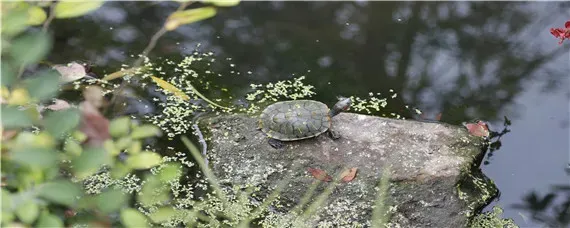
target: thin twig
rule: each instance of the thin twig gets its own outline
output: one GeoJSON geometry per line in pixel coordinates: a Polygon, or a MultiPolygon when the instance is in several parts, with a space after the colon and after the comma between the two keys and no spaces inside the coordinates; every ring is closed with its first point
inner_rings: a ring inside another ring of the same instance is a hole
{"type": "MultiPolygon", "coordinates": [[[[136,67],[140,65],[144,59],[145,56],[155,47],[158,40],[161,37],[168,31],[163,24],[163,25],[160,30],[155,33],[152,37],[148,45],[146,46],[141,55],[137,60],[134,65],[136,67]]],[[[185,2],[180,4],[180,5],[175,12],[177,12],[183,10],[189,5],[193,2],[188,1],[190,2],[185,2]]]]}
{"type": "Polygon", "coordinates": [[[51,4],[50,7],[49,16],[43,24],[42,28],[42,32],[46,32],[51,22],[55,17],[54,8],[55,8],[54,6],[58,4],[56,2],[55,4],[51,4]]]}
{"type": "MultiPolygon", "coordinates": [[[[152,37],[149,43],[145,48],[142,53],[136,61],[132,68],[135,69],[139,67],[142,63],[147,54],[155,47],[158,40],[161,37],[168,32],[163,23],[163,25],[160,30],[155,33],[152,37]]],[[[125,87],[127,83],[126,81],[123,81],[120,85],[114,92],[115,95],[110,100],[109,104],[113,104],[116,100],[117,94],[120,94],[125,87]]],[[[175,12],[177,12],[185,9],[188,5],[192,4],[192,1],[187,1],[189,2],[184,2],[180,4],[180,5],[175,12]]]]}
{"type": "Polygon", "coordinates": [[[137,66],[139,66],[143,61],[145,56],[155,47],[157,42],[160,37],[164,35],[167,31],[165,27],[163,25],[160,30],[153,35],[149,43],[145,49],[143,51],[141,55],[137,60],[134,65],[137,66]]]}

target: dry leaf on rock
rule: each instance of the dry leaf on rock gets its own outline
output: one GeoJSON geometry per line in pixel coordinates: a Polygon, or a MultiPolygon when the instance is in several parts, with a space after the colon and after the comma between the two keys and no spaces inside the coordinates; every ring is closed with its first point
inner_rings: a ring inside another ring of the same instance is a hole
{"type": "Polygon", "coordinates": [[[342,179],[340,180],[344,182],[349,182],[353,180],[356,176],[357,170],[357,168],[349,168],[351,169],[346,169],[341,175],[342,179]]]}
{"type": "Polygon", "coordinates": [[[477,123],[465,123],[463,124],[467,129],[470,134],[474,136],[483,137],[489,137],[490,133],[488,127],[486,123],[482,121],[478,121],[477,123]]]}
{"type": "Polygon", "coordinates": [[[323,181],[328,181],[326,182],[332,181],[332,177],[331,177],[324,171],[320,169],[310,168],[308,168],[308,172],[316,179],[323,181]]]}

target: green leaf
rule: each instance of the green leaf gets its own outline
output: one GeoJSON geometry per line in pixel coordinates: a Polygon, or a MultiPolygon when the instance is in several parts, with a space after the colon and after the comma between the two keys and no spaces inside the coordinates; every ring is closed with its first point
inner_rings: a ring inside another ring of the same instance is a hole
{"type": "Polygon", "coordinates": [[[82,152],[82,148],[80,144],[74,140],[70,139],[67,139],[64,146],[64,151],[74,156],[79,156],[82,152]]]}
{"type": "Polygon", "coordinates": [[[51,136],[45,132],[41,132],[37,134],[30,132],[23,132],[19,133],[15,140],[15,144],[13,148],[12,149],[24,148],[25,149],[30,147],[49,148],[54,148],[55,146],[55,142],[51,136]]]}
{"type": "Polygon", "coordinates": [[[156,126],[147,124],[147,125],[136,126],[133,130],[131,134],[131,138],[134,139],[138,139],[145,138],[153,136],[158,136],[161,132],[160,128],[159,128],[156,126]]]}
{"type": "Polygon", "coordinates": [[[0,118],[1,119],[2,127],[5,129],[10,129],[27,127],[32,126],[33,122],[32,118],[29,116],[27,112],[23,110],[19,110],[17,107],[5,105],[6,104],[2,104],[1,107],[1,112],[2,118],[0,118]]]}
{"type": "Polygon", "coordinates": [[[87,135],[80,131],[76,131],[72,133],[72,138],[79,142],[83,142],[87,139],[87,135]]]}
{"type": "Polygon", "coordinates": [[[124,116],[118,118],[111,121],[109,125],[109,132],[112,137],[116,137],[116,138],[120,137],[125,136],[127,135],[131,126],[131,120],[129,116],[124,116]]]}
{"type": "Polygon", "coordinates": [[[33,167],[47,168],[58,165],[58,153],[54,150],[49,148],[29,147],[20,147],[14,149],[10,151],[10,158],[14,161],[20,164],[27,165],[33,167]]]}
{"type": "Polygon", "coordinates": [[[159,174],[158,175],[161,181],[167,182],[179,178],[181,174],[181,167],[180,165],[176,163],[170,162],[162,167],[159,174]]]}
{"type": "Polygon", "coordinates": [[[115,142],[114,145],[116,150],[122,150],[127,148],[131,145],[133,140],[129,137],[128,136],[126,137],[122,137],[115,142]]]}
{"type": "Polygon", "coordinates": [[[142,194],[137,195],[137,201],[142,204],[146,206],[151,206],[155,204],[168,201],[170,198],[169,192],[169,188],[165,186],[163,182],[161,182],[159,178],[153,175],[150,175],[146,177],[143,185],[141,191],[142,194]]]}
{"type": "Polygon", "coordinates": [[[153,152],[147,151],[143,151],[143,152],[136,154],[132,154],[127,158],[126,163],[130,168],[137,169],[148,169],[160,164],[162,161],[162,157],[158,154],[153,152]]]}
{"type": "Polygon", "coordinates": [[[63,221],[58,217],[54,215],[50,214],[46,211],[45,212],[41,214],[36,225],[36,227],[48,227],[52,228],[59,227],[64,227],[63,221]]]}
{"type": "Polygon", "coordinates": [[[60,175],[60,171],[59,166],[51,166],[46,169],[42,170],[44,175],[43,181],[50,181],[56,178],[60,175]]]}
{"type": "Polygon", "coordinates": [[[177,212],[176,211],[174,208],[170,207],[162,207],[153,213],[149,215],[150,219],[155,223],[159,223],[167,221],[175,216],[177,212]]]}
{"type": "Polygon", "coordinates": [[[174,12],[168,17],[166,22],[164,26],[165,26],[166,30],[171,31],[177,28],[182,25],[191,23],[206,19],[212,17],[216,14],[216,9],[213,7],[204,7],[200,8],[181,11],[174,12]]]}
{"type": "Polygon", "coordinates": [[[78,1],[64,0],[66,1],[61,1],[55,6],[54,11],[56,18],[69,18],[81,16],[86,14],[97,9],[103,5],[104,1],[97,0],[85,1],[78,1]]]}
{"type": "Polygon", "coordinates": [[[9,192],[3,188],[1,190],[2,197],[1,199],[2,211],[11,211],[13,206],[12,199],[10,192],[9,192]]]}
{"type": "Polygon", "coordinates": [[[59,79],[60,75],[54,70],[46,70],[39,73],[33,78],[28,79],[24,81],[25,85],[30,97],[37,99],[39,101],[44,101],[50,99],[56,95],[59,89],[59,79]]]}
{"type": "Polygon", "coordinates": [[[163,79],[153,76],[151,76],[151,79],[159,86],[166,91],[175,95],[181,98],[185,101],[190,99],[190,97],[185,93],[181,90],[179,89],[175,86],[168,82],[163,80],[163,79]]]}
{"type": "Polygon", "coordinates": [[[130,154],[137,154],[141,152],[142,148],[142,143],[138,140],[134,141],[133,141],[127,151],[130,154]]]}
{"type": "Polygon", "coordinates": [[[115,189],[111,188],[113,189],[109,189],[104,192],[97,195],[95,201],[98,209],[105,214],[108,214],[116,211],[120,209],[127,201],[127,196],[121,190],[115,189]]]}
{"type": "Polygon", "coordinates": [[[147,217],[143,214],[137,210],[130,208],[126,208],[122,210],[121,211],[120,216],[123,225],[129,228],[142,228],[149,227],[147,217]]]}
{"type": "Polygon", "coordinates": [[[1,66],[1,73],[0,77],[1,77],[2,86],[4,86],[8,87],[14,83],[16,79],[16,73],[12,65],[8,63],[7,64],[7,60],[2,60],[4,61],[0,62],[1,66]]]}
{"type": "Polygon", "coordinates": [[[80,111],[76,108],[69,108],[63,110],[51,112],[47,114],[44,120],[44,126],[47,132],[48,132],[55,138],[61,139],[77,127],[80,121],[80,111]]]}
{"type": "Polygon", "coordinates": [[[23,222],[27,224],[30,224],[34,222],[38,216],[40,211],[39,212],[39,207],[34,201],[30,199],[21,204],[16,210],[16,214],[19,219],[23,222]]]}
{"type": "Polygon", "coordinates": [[[112,178],[117,179],[121,179],[131,172],[130,171],[132,170],[126,165],[120,162],[116,162],[112,169],[111,170],[110,174],[112,178]]]}
{"type": "Polygon", "coordinates": [[[78,178],[82,179],[97,172],[103,165],[110,163],[110,158],[107,152],[102,148],[88,148],[82,152],[80,156],[76,158],[72,161],[74,173],[78,178]]]}
{"type": "Polygon", "coordinates": [[[226,7],[235,6],[239,4],[240,0],[202,0],[203,3],[208,3],[212,4],[216,6],[222,7],[226,7]]]}
{"type": "Polygon", "coordinates": [[[18,65],[26,65],[35,63],[44,58],[50,49],[52,40],[50,36],[45,33],[41,32],[31,32],[13,41],[13,42],[10,48],[10,52],[12,56],[17,62],[18,65]]]}
{"type": "Polygon", "coordinates": [[[81,186],[67,180],[57,180],[52,182],[47,183],[41,186],[41,188],[39,192],[39,196],[47,200],[57,204],[67,205],[65,206],[73,207],[77,201],[83,194],[81,186]]]}
{"type": "Polygon", "coordinates": [[[31,5],[29,9],[28,10],[28,19],[27,24],[32,25],[41,25],[47,19],[47,15],[45,11],[40,7],[31,5]]]}
{"type": "Polygon", "coordinates": [[[27,9],[19,7],[16,7],[18,3],[14,2],[9,3],[3,2],[2,5],[2,17],[1,24],[2,24],[1,28],[2,36],[14,36],[25,30],[28,26],[27,25],[28,18],[27,9]]]}
{"type": "Polygon", "coordinates": [[[14,214],[12,212],[2,211],[1,212],[1,218],[0,216],[1,224],[4,225],[5,225],[13,221],[14,219],[14,214]]]}
{"type": "Polygon", "coordinates": [[[120,154],[121,150],[117,148],[114,141],[110,139],[108,139],[103,142],[103,147],[111,157],[115,156],[120,154]]]}

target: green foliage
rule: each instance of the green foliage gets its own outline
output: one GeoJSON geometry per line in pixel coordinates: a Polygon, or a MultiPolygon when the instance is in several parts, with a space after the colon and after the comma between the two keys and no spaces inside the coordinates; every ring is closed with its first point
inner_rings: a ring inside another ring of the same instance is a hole
{"type": "Polygon", "coordinates": [[[2,125],[4,129],[10,129],[26,127],[32,126],[33,120],[27,112],[17,107],[8,105],[2,104],[1,107],[2,118],[1,119],[2,125]]]}
{"type": "Polygon", "coordinates": [[[149,227],[147,218],[145,215],[138,211],[134,209],[126,208],[128,209],[123,209],[120,214],[121,220],[122,222],[126,227],[141,228],[149,227]]]}
{"type": "Polygon", "coordinates": [[[123,116],[125,117],[120,117],[111,121],[109,125],[109,131],[110,135],[114,137],[118,137],[123,136],[128,134],[130,128],[130,124],[131,120],[128,116],[123,116]]]}
{"type": "Polygon", "coordinates": [[[87,1],[62,1],[56,5],[54,9],[55,17],[60,19],[65,18],[69,18],[81,16],[93,11],[97,9],[103,5],[104,1],[98,0],[91,0],[87,1]]]}
{"type": "Polygon", "coordinates": [[[474,228],[486,228],[491,227],[512,228],[518,228],[518,224],[517,226],[512,219],[505,219],[501,218],[503,211],[500,207],[495,206],[492,211],[486,212],[478,215],[474,217],[470,223],[469,227],[474,228]]]}
{"type": "Polygon", "coordinates": [[[46,131],[52,135],[57,138],[62,138],[64,137],[78,126],[80,119],[80,114],[78,109],[74,108],[71,108],[60,111],[54,112],[49,113],[45,118],[45,124],[44,124],[46,131]]]}
{"type": "Polygon", "coordinates": [[[133,154],[128,158],[126,162],[130,168],[135,169],[148,169],[153,167],[161,163],[162,159],[161,156],[156,153],[148,151],[144,151],[144,152],[133,154]]]}
{"type": "Polygon", "coordinates": [[[234,6],[238,5],[240,1],[238,0],[203,0],[200,2],[207,3],[217,6],[224,7],[234,6]]]}
{"type": "Polygon", "coordinates": [[[140,126],[134,126],[130,136],[131,136],[132,139],[137,139],[146,138],[152,136],[158,135],[160,132],[160,128],[157,127],[153,125],[142,125],[140,126]]]}
{"type": "Polygon", "coordinates": [[[16,64],[21,65],[26,65],[36,63],[46,55],[51,47],[51,37],[43,32],[32,32],[25,34],[12,42],[10,46],[9,45],[11,55],[16,64]]]}
{"type": "Polygon", "coordinates": [[[59,79],[60,75],[56,71],[52,70],[47,70],[39,73],[34,77],[30,79],[22,81],[26,88],[30,97],[35,99],[38,101],[45,101],[54,97],[57,93],[59,89],[59,79]]]}
{"type": "Polygon", "coordinates": [[[55,180],[44,184],[39,190],[38,196],[51,202],[57,204],[65,205],[70,207],[74,206],[79,198],[83,196],[82,188],[77,184],[67,180],[59,179],[61,180],[55,180]]]}
{"type": "Polygon", "coordinates": [[[27,28],[28,23],[27,22],[28,20],[27,9],[22,7],[18,7],[18,3],[3,3],[2,6],[2,29],[1,27],[2,36],[13,36],[18,34],[27,28]]]}
{"type": "Polygon", "coordinates": [[[52,228],[60,227],[64,227],[63,221],[57,216],[50,214],[46,211],[44,211],[40,216],[36,225],[38,227],[54,227],[52,228]]]}
{"type": "Polygon", "coordinates": [[[165,24],[166,30],[170,31],[174,30],[180,26],[185,24],[189,24],[209,18],[215,16],[216,12],[216,8],[212,7],[203,7],[201,8],[193,9],[181,11],[177,11],[169,16],[165,24]]]}
{"type": "Polygon", "coordinates": [[[34,222],[38,216],[39,214],[39,208],[38,204],[37,204],[31,200],[27,200],[20,204],[20,205],[16,210],[15,212],[17,216],[20,220],[26,224],[30,224],[34,222]]]}
{"type": "Polygon", "coordinates": [[[88,148],[83,152],[82,152],[80,156],[73,160],[72,167],[73,165],[73,172],[77,178],[83,179],[97,172],[102,166],[110,163],[111,158],[107,152],[107,151],[102,148],[88,148]]]}
{"type": "Polygon", "coordinates": [[[122,191],[115,189],[107,189],[107,190],[99,194],[95,197],[95,201],[98,209],[104,213],[107,214],[115,212],[123,207],[127,201],[126,194],[125,195],[122,191]]]}
{"type": "Polygon", "coordinates": [[[4,61],[2,61],[1,63],[0,61],[1,67],[1,79],[2,85],[7,87],[11,86],[15,79],[16,79],[16,75],[15,71],[12,66],[8,64],[4,61]]]}
{"type": "Polygon", "coordinates": [[[10,159],[14,162],[22,165],[26,165],[30,167],[47,168],[57,165],[58,159],[58,153],[54,149],[50,148],[26,147],[22,147],[11,150],[10,155],[10,159]]]}
{"type": "Polygon", "coordinates": [[[28,24],[31,25],[39,25],[43,24],[46,19],[47,19],[47,15],[45,11],[40,7],[39,6],[29,5],[28,12],[28,24]]]}

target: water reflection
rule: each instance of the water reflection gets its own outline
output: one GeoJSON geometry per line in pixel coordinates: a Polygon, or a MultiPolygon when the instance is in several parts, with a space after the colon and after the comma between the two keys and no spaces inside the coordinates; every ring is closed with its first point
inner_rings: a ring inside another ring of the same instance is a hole
{"type": "MultiPolygon", "coordinates": [[[[505,114],[512,119],[516,128],[518,118],[529,110],[514,101],[529,90],[529,83],[540,82],[541,92],[553,94],[565,89],[569,70],[564,54],[568,52],[567,45],[561,48],[548,32],[550,24],[559,24],[570,17],[568,2],[535,3],[489,2],[243,2],[238,7],[220,9],[217,16],[204,22],[185,26],[162,37],[151,56],[178,60],[182,55],[191,54],[199,43],[199,50],[214,52],[218,61],[210,67],[217,72],[225,72],[222,77],[208,77],[211,84],[230,89],[231,95],[237,99],[250,90],[249,84],[270,82],[290,78],[294,75],[306,75],[308,83],[314,85],[318,94],[314,99],[332,103],[337,95],[353,95],[365,97],[370,92],[387,94],[391,88],[399,94],[385,109],[386,113],[395,112],[409,118],[414,114],[401,109],[406,105],[416,106],[430,115],[442,114],[442,121],[455,124],[475,118],[486,119],[500,128],[505,114]],[[231,70],[252,73],[239,75],[229,74],[231,70]]],[[[168,14],[178,6],[175,2],[107,2],[102,9],[80,20],[56,20],[52,27],[56,36],[56,45],[50,61],[60,63],[85,58],[97,65],[94,70],[99,74],[115,72],[124,63],[130,64],[134,59],[129,57],[142,51],[153,33],[157,31],[168,14]]],[[[534,222],[538,224],[551,224],[555,220],[567,225],[568,215],[560,220],[556,211],[542,211],[534,222]]],[[[533,205],[542,202],[536,194],[518,207],[514,208],[505,207],[505,215],[513,215],[522,209],[539,210],[533,205]]],[[[529,190],[534,187],[530,180],[518,184],[529,190]]],[[[539,168],[558,174],[551,164],[539,168]]],[[[219,97],[217,91],[203,92],[207,96],[219,97]]],[[[143,97],[151,90],[136,90],[139,96],[143,97]]],[[[496,153],[519,152],[502,149],[496,153]]],[[[509,162],[499,165],[512,166],[509,162]]],[[[562,123],[567,117],[559,117],[562,123]]],[[[514,217],[518,223],[522,217],[514,217]]],[[[503,196],[512,193],[503,191],[503,196]]]]}

